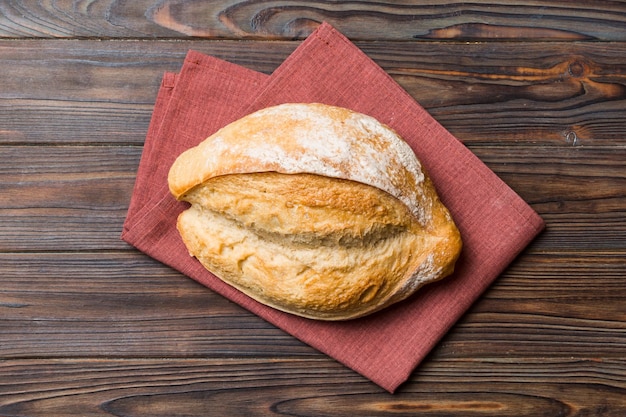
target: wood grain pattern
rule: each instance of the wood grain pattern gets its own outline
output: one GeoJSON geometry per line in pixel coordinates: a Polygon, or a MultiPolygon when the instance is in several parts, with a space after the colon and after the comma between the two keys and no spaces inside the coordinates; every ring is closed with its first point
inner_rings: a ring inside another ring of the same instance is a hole
{"type": "Polygon", "coordinates": [[[626,4],[622,1],[475,2],[218,0],[56,1],[18,0],[0,3],[0,359],[0,416],[257,416],[564,416],[585,417],[626,415],[626,56],[626,4]],[[448,333],[396,394],[392,396],[352,371],[172,269],[134,250],[119,238],[160,79],[165,71],[178,71],[189,48],[269,74],[325,19],[346,35],[547,220],[547,229],[518,257],[448,333]]]}
{"type": "MultiPolygon", "coordinates": [[[[362,42],[357,45],[383,68],[441,123],[465,143],[566,145],[573,146],[626,144],[626,126],[623,116],[626,105],[626,48],[624,43],[519,43],[513,51],[508,43],[422,43],[362,42]]],[[[37,40],[0,43],[0,70],[7,78],[0,90],[0,143],[9,144],[35,143],[123,143],[142,144],[163,71],[178,71],[187,50],[194,49],[264,73],[271,73],[297,46],[297,42],[234,42],[161,41],[153,43],[142,41],[109,42],[83,41],[62,41],[62,49],[57,41],[37,40]],[[28,73],[28,83],[21,75],[28,73]]]]}
{"type": "Polygon", "coordinates": [[[18,37],[89,38],[170,38],[174,37],[280,39],[302,38],[309,34],[323,21],[329,22],[352,39],[401,40],[458,39],[474,40],[531,39],[600,40],[621,41],[625,40],[626,11],[621,1],[545,1],[540,3],[529,1],[506,3],[490,1],[459,2],[455,3],[438,1],[422,2],[385,2],[364,0],[345,2],[317,1],[251,1],[223,0],[207,2],[183,0],[116,2],[102,0],[79,2],[41,2],[33,0],[10,1],[0,4],[0,36],[12,38],[18,37]]]}
{"type": "MultiPolygon", "coordinates": [[[[320,356],[317,352],[182,275],[147,257],[130,251],[125,253],[75,253],[70,257],[65,253],[0,254],[0,268],[6,275],[0,295],[0,334],[6,336],[0,348],[0,358],[66,357],[67,350],[80,357],[224,357],[236,352],[236,356],[261,357],[320,356]]],[[[580,256],[531,251],[510,267],[442,342],[435,358],[517,357],[590,356],[619,359],[626,348],[626,293],[622,291],[626,267],[624,253],[580,256]],[[592,280],[587,277],[591,270],[598,276],[592,280]]]]}
{"type": "MultiPolygon", "coordinates": [[[[0,167],[3,182],[0,186],[0,214],[6,218],[0,225],[0,250],[8,251],[89,250],[123,250],[129,247],[119,239],[134,183],[134,178],[141,151],[141,147],[111,146],[4,146],[3,153],[13,164],[0,167]]],[[[602,250],[622,253],[626,251],[626,174],[624,167],[626,147],[607,148],[560,146],[538,147],[516,145],[512,147],[474,145],[471,149],[512,188],[539,212],[550,225],[538,239],[545,250],[602,250]]]]}
{"type": "Polygon", "coordinates": [[[253,360],[241,359],[228,361],[207,359],[187,360],[55,360],[49,361],[29,360],[0,364],[0,411],[1,415],[22,416],[79,415],[102,416],[169,416],[244,415],[351,416],[355,415],[380,416],[472,416],[476,415],[537,416],[620,416],[626,408],[625,361],[579,360],[564,357],[541,361],[522,361],[479,359],[466,361],[448,360],[424,366],[417,381],[406,384],[394,397],[369,387],[366,382],[334,363],[322,360],[253,360]]]}
{"type": "Polygon", "coordinates": [[[0,357],[9,358],[66,357],[68,351],[80,357],[170,357],[227,356],[232,354],[263,357],[267,356],[318,355],[312,349],[253,315],[179,273],[141,254],[129,251],[122,253],[114,252],[92,253],[48,253],[0,254],[0,268],[6,275],[0,295],[0,332],[4,339],[0,347],[0,357]]]}

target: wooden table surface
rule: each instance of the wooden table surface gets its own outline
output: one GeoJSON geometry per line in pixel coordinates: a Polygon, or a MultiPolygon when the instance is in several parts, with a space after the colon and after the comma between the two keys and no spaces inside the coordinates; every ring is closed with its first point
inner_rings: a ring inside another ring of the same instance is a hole
{"type": "Polygon", "coordinates": [[[248,1],[222,0],[52,1],[0,0],[0,416],[405,416],[626,416],[626,1],[542,1],[448,3],[439,1],[248,1]],[[189,48],[269,74],[325,19],[352,40],[546,219],[547,229],[514,262],[460,320],[394,395],[189,279],[128,246],[120,237],[144,140],[162,73],[179,69],[189,48]]]}

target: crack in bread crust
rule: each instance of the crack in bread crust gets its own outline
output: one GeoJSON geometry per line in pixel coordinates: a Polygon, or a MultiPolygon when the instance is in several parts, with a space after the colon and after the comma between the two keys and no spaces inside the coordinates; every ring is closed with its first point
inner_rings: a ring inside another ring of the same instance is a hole
{"type": "Polygon", "coordinates": [[[367,185],[347,180],[333,179],[312,174],[281,174],[273,172],[246,174],[235,174],[216,177],[195,188],[185,196],[186,201],[212,211],[252,231],[266,240],[309,246],[366,246],[399,233],[405,232],[407,228],[420,228],[403,204],[383,191],[367,185]]]}
{"type": "Polygon", "coordinates": [[[396,132],[369,116],[346,109],[322,104],[287,103],[257,111],[224,127],[194,147],[180,154],[168,173],[168,185],[174,198],[192,203],[179,217],[177,227],[189,253],[219,278],[263,304],[297,315],[322,320],[345,320],[364,316],[409,297],[422,286],[451,274],[462,247],[460,234],[447,208],[442,204],[428,175],[410,147],[396,132]]]}
{"type": "Polygon", "coordinates": [[[348,313],[358,311],[360,316],[365,311],[378,309],[377,302],[389,296],[395,287],[393,277],[404,276],[411,265],[412,253],[407,249],[412,237],[405,234],[395,235],[367,247],[313,246],[295,247],[287,242],[269,241],[213,212],[194,206],[180,215],[178,228],[187,246],[194,249],[192,253],[202,264],[221,278],[253,298],[278,309],[313,318],[337,319],[348,313]]]}
{"type": "Polygon", "coordinates": [[[358,315],[378,309],[383,300],[390,297],[411,271],[428,261],[428,253],[422,253],[419,249],[432,246],[433,237],[424,230],[401,202],[382,191],[364,184],[307,174],[268,173],[236,174],[217,177],[192,190],[186,197],[193,206],[179,217],[179,230],[192,255],[221,278],[245,293],[279,309],[309,317],[335,319],[349,314],[358,315]]]}

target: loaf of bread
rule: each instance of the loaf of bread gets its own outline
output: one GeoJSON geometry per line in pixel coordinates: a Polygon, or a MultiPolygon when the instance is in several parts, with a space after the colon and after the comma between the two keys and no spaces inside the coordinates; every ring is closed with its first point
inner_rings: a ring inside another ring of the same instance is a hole
{"type": "Polygon", "coordinates": [[[177,227],[189,253],[216,276],[261,303],[292,314],[319,320],[347,320],[373,313],[408,297],[425,284],[438,280],[452,273],[462,245],[460,234],[449,212],[441,202],[430,179],[408,144],[392,130],[371,117],[342,108],[320,104],[283,104],[258,111],[233,122],[178,157],[169,172],[168,181],[171,194],[192,205],[178,217],[177,227]]]}

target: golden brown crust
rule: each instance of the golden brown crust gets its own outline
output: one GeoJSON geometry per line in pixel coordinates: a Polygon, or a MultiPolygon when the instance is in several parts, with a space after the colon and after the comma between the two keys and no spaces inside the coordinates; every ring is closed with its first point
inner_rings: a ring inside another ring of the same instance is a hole
{"type": "Polygon", "coordinates": [[[420,184],[425,180],[422,167],[409,146],[395,132],[371,117],[342,108],[315,103],[311,104],[285,104],[260,110],[230,124],[220,130],[195,147],[186,151],[178,157],[169,171],[168,182],[172,194],[180,200],[191,189],[214,177],[229,174],[273,171],[287,174],[308,173],[360,182],[383,190],[402,201],[422,224],[428,221],[427,215],[429,201],[424,198],[420,184]]]}
{"type": "Polygon", "coordinates": [[[170,188],[175,196],[193,205],[179,216],[178,229],[190,253],[218,277],[260,302],[278,309],[313,319],[344,320],[369,314],[408,297],[424,284],[440,279],[452,272],[461,247],[460,235],[447,210],[440,201],[429,179],[412,153],[408,160],[404,143],[396,143],[397,135],[371,119],[348,110],[320,105],[283,105],[241,120],[210,137],[200,146],[183,154],[172,167],[169,178],[170,188]],[[388,154],[379,156],[374,154],[342,159],[351,166],[340,170],[332,165],[340,160],[321,147],[310,146],[306,155],[302,153],[307,144],[293,144],[294,136],[321,124],[325,126],[326,134],[343,129],[348,131],[320,141],[350,141],[352,150],[356,141],[374,144],[355,147],[363,152],[384,148],[388,154]],[[263,154],[269,146],[251,151],[236,141],[255,144],[270,132],[281,137],[271,139],[271,148],[279,154],[280,166],[263,154]],[[372,176],[383,173],[389,177],[371,180],[372,176]],[[210,149],[217,150],[218,158],[212,158],[210,149]],[[366,161],[380,166],[362,166],[366,161]],[[347,123],[347,118],[358,120],[347,123]]]}

